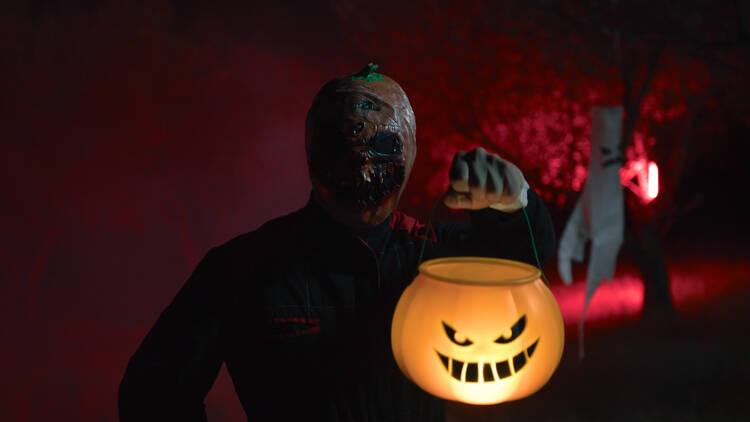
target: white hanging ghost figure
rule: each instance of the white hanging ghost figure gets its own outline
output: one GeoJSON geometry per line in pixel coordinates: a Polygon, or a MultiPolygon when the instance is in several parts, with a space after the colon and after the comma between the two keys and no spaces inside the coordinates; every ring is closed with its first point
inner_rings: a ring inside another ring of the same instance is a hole
{"type": "Polygon", "coordinates": [[[571,259],[583,262],[585,244],[591,240],[590,254],[588,267],[585,299],[579,325],[579,358],[583,360],[583,327],[586,309],[591,298],[603,279],[610,280],[614,273],[618,254],[624,236],[624,212],[623,191],[620,180],[620,170],[622,159],[618,146],[621,136],[623,108],[619,107],[595,107],[591,109],[592,119],[591,150],[588,175],[583,191],[564,229],[558,248],[558,270],[563,281],[568,285],[572,284],[571,259]]]}

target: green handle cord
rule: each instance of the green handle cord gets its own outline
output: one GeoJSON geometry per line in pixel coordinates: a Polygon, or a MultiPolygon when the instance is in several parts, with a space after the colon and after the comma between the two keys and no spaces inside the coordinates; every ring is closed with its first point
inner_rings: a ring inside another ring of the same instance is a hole
{"type": "Polygon", "coordinates": [[[424,233],[422,245],[420,251],[418,258],[417,265],[415,273],[415,278],[418,272],[420,264],[421,264],[425,247],[427,238],[429,234],[431,228],[432,220],[436,207],[439,202],[443,197],[446,194],[444,193],[438,196],[433,203],[431,210],[429,214],[427,225],[424,233]]]}
{"type": "MultiPolygon", "coordinates": [[[[431,208],[424,234],[422,244],[418,258],[416,271],[415,274],[415,278],[419,270],[419,267],[422,261],[424,251],[428,235],[430,231],[433,217],[436,206],[445,194],[445,192],[436,198],[431,208]]],[[[531,243],[537,265],[540,271],[543,280],[547,286],[549,286],[549,282],[543,272],[536,245],[531,223],[526,211],[526,207],[522,205],[521,209],[525,218],[531,239],[531,243]]]]}
{"type": "Polygon", "coordinates": [[[541,263],[539,258],[532,227],[525,206],[522,206],[522,211],[525,217],[531,240],[531,243],[538,268],[539,268],[542,278],[546,285],[549,286],[549,282],[543,272],[541,263]]]}

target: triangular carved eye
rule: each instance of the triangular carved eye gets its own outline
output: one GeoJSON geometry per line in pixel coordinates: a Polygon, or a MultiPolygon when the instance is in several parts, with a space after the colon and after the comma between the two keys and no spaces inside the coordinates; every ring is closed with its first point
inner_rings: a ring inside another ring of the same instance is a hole
{"type": "Polygon", "coordinates": [[[467,338],[463,339],[463,341],[459,341],[456,337],[456,330],[444,322],[442,322],[444,330],[445,330],[446,334],[451,341],[455,344],[461,346],[468,346],[473,344],[473,342],[467,338]]]}
{"type": "Polygon", "coordinates": [[[511,333],[510,337],[506,337],[502,335],[495,340],[495,343],[504,344],[509,343],[513,341],[518,338],[525,328],[526,323],[526,319],[525,315],[520,317],[518,321],[511,327],[511,333]]]}

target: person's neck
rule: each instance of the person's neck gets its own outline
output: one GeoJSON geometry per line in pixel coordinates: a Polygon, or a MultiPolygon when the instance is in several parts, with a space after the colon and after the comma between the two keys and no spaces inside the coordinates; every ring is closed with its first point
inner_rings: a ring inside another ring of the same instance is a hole
{"type": "Polygon", "coordinates": [[[330,223],[355,236],[367,241],[367,240],[377,236],[389,225],[392,218],[392,213],[387,216],[383,221],[375,225],[369,226],[355,226],[338,220],[321,206],[315,196],[315,192],[311,192],[310,198],[308,202],[308,207],[310,208],[314,215],[324,218],[330,223]]]}

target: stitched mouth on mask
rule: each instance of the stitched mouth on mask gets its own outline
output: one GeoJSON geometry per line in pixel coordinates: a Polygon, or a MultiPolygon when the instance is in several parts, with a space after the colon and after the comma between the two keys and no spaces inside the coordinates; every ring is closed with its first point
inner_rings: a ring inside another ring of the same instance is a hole
{"type": "Polygon", "coordinates": [[[539,338],[532,345],[516,354],[512,358],[488,362],[467,362],[446,356],[436,351],[437,354],[442,364],[451,377],[458,381],[469,383],[485,383],[499,381],[510,377],[522,370],[532,356],[538,344],[539,338]]]}
{"type": "Polygon", "coordinates": [[[337,184],[336,187],[337,196],[342,199],[355,203],[361,207],[367,207],[376,205],[382,202],[385,198],[398,191],[404,180],[405,171],[404,167],[394,162],[375,164],[375,170],[372,174],[365,172],[360,173],[353,179],[347,179],[337,184]]]}

